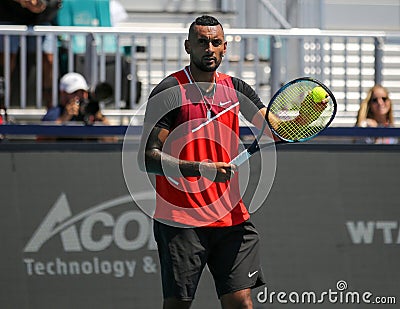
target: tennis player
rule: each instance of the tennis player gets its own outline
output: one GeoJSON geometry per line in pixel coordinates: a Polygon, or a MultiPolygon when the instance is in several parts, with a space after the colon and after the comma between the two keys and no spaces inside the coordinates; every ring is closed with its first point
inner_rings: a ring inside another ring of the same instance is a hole
{"type": "Polygon", "coordinates": [[[190,58],[190,64],[162,80],[151,93],[146,111],[144,130],[139,153],[139,163],[145,172],[156,175],[156,187],[157,195],[154,228],[160,260],[164,302],[164,308],[189,308],[195,296],[196,289],[203,270],[207,264],[213,277],[222,308],[253,308],[250,290],[264,284],[259,253],[259,236],[240,195],[236,166],[228,163],[238,154],[239,137],[239,110],[248,120],[256,122],[256,118],[264,119],[266,109],[259,97],[251,87],[243,81],[217,71],[226,52],[227,46],[222,25],[212,16],[200,16],[192,23],[184,47],[190,58]],[[254,108],[243,108],[237,93],[243,94],[254,108]]]}

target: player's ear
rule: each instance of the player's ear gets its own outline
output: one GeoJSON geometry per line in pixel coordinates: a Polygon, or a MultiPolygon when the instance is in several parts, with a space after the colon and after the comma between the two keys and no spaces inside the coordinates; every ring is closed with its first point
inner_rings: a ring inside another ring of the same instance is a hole
{"type": "Polygon", "coordinates": [[[223,55],[224,57],[227,51],[227,41],[223,41],[225,42],[222,44],[224,44],[223,55]]]}
{"type": "Polygon", "coordinates": [[[190,44],[189,40],[185,40],[184,44],[185,50],[187,53],[188,54],[192,53],[191,52],[190,44]]]}

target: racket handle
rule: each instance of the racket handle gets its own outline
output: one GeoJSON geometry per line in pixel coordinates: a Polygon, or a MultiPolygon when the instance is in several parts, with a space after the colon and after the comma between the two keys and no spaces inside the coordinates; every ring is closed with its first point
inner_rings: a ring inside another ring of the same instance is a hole
{"type": "Polygon", "coordinates": [[[232,160],[231,161],[230,163],[235,165],[238,166],[239,166],[248,160],[251,156],[251,154],[245,149],[237,156],[232,160]]]}

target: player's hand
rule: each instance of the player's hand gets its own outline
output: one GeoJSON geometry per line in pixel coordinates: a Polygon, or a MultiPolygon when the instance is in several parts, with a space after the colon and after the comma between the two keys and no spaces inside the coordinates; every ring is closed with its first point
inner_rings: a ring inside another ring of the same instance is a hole
{"type": "Polygon", "coordinates": [[[201,162],[199,168],[200,174],[204,177],[214,182],[225,182],[231,179],[234,175],[237,170],[237,168],[235,165],[223,162],[201,162]]]}
{"type": "Polygon", "coordinates": [[[327,97],[320,102],[316,102],[312,99],[311,92],[310,92],[301,104],[299,111],[299,115],[294,119],[295,122],[301,125],[308,125],[318,119],[322,113],[326,108],[328,106],[329,98],[330,97],[327,97]]]}

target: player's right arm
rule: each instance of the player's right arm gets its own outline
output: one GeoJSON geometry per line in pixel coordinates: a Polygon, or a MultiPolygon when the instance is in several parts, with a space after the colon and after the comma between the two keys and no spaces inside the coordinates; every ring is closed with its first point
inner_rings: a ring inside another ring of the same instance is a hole
{"type": "Polygon", "coordinates": [[[223,162],[204,162],[181,160],[163,152],[163,146],[169,134],[169,130],[155,126],[150,132],[144,149],[138,151],[144,151],[144,160],[139,160],[139,165],[142,170],[148,173],[152,173],[172,177],[192,177],[203,176],[215,182],[224,182],[230,179],[234,173],[234,166],[231,164],[223,162]]]}
{"type": "Polygon", "coordinates": [[[177,171],[181,172],[183,176],[200,176],[199,162],[196,162],[180,160],[170,155],[163,152],[163,146],[169,134],[169,130],[155,126],[150,132],[144,149],[144,161],[141,165],[141,169],[149,173],[174,177],[180,176],[177,171]]]}
{"type": "Polygon", "coordinates": [[[152,94],[147,106],[144,126],[138,156],[138,161],[140,169],[145,172],[171,177],[194,177],[203,176],[215,182],[225,182],[231,178],[236,167],[231,164],[223,162],[206,162],[190,161],[184,160],[174,157],[163,151],[163,147],[170,133],[170,129],[176,117],[179,107],[176,102],[182,100],[177,96],[180,92],[174,91],[164,91],[166,88],[171,87],[171,80],[169,80],[169,84],[160,86],[161,90],[156,88],[152,94]]]}

